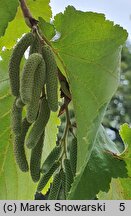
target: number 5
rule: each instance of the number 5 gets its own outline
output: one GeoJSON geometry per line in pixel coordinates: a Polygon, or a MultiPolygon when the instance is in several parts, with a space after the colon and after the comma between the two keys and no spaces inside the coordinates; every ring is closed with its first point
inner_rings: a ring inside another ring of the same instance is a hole
{"type": "Polygon", "coordinates": [[[120,203],[119,211],[120,209],[120,211],[124,211],[125,209],[125,203],[120,203]]]}

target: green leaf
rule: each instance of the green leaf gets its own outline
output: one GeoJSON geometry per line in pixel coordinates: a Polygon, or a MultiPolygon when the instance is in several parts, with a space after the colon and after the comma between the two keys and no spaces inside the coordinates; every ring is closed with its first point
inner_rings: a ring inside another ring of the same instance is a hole
{"type": "MultiPolygon", "coordinates": [[[[15,19],[11,22],[9,23],[8,27],[4,36],[5,37],[0,38],[0,49],[4,46],[5,46],[10,49],[12,48],[18,38],[21,38],[22,34],[23,34],[30,31],[30,29],[26,26],[21,9],[19,6],[15,19]],[[16,30],[17,28],[17,32],[16,30]]],[[[39,0],[35,1],[31,0],[27,0],[26,3],[30,10],[33,17],[38,20],[39,15],[40,16],[42,17],[47,21],[49,21],[52,15],[51,9],[49,5],[50,0],[39,0]]]]}
{"type": "Polygon", "coordinates": [[[101,193],[97,196],[99,196],[99,199],[119,199],[130,200],[131,198],[131,189],[130,191],[131,185],[131,150],[131,129],[127,123],[126,123],[120,126],[120,133],[119,131],[121,138],[122,138],[125,145],[125,150],[121,155],[120,157],[126,162],[126,166],[128,171],[128,177],[126,178],[121,178],[113,180],[111,184],[110,189],[108,193],[101,193]]]}
{"type": "Polygon", "coordinates": [[[55,34],[55,29],[53,25],[48,22],[47,22],[41,17],[39,17],[39,27],[41,31],[41,34],[45,36],[48,40],[50,40],[54,37],[56,33],[55,34]]]}
{"type": "Polygon", "coordinates": [[[94,13],[77,11],[73,7],[69,6],[65,11],[64,14],[60,13],[61,14],[56,15],[54,23],[57,31],[59,31],[61,35],[60,39],[53,44],[58,50],[59,54],[63,61],[66,67],[67,76],[68,76],[73,97],[74,107],[77,121],[78,131],[77,129],[78,139],[78,171],[83,164],[86,158],[89,156],[96,133],[98,129],[97,125],[93,127],[97,118],[99,126],[102,119],[105,108],[101,112],[102,107],[106,106],[110,100],[112,96],[118,87],[119,79],[120,48],[120,45],[123,44],[127,37],[127,32],[118,26],[113,26],[113,23],[109,21],[106,21],[104,15],[94,13]],[[101,113],[101,117],[98,119],[101,113]]]}
{"type": "Polygon", "coordinates": [[[120,130],[119,132],[122,139],[125,144],[126,149],[125,150],[123,154],[121,156],[126,162],[127,163],[128,171],[129,176],[131,177],[131,160],[130,162],[131,156],[131,129],[127,123],[124,124],[120,126],[120,130]]]}
{"type": "Polygon", "coordinates": [[[69,199],[82,199],[80,200],[87,199],[94,199],[98,192],[101,191],[107,192],[110,188],[110,183],[112,178],[116,178],[120,177],[122,178],[126,178],[128,177],[126,165],[125,161],[119,159],[115,154],[118,155],[120,154],[115,143],[112,142],[107,135],[103,127],[101,126],[98,133],[94,146],[94,147],[89,160],[83,174],[81,177],[78,173],[74,185],[71,192],[69,196],[69,199]],[[77,181],[79,182],[77,185],[77,181]],[[79,180],[80,177],[80,181],[79,180]]]}
{"type": "Polygon", "coordinates": [[[28,0],[26,1],[29,8],[33,17],[37,19],[39,18],[37,17],[43,17],[46,21],[50,21],[51,16],[52,18],[52,13],[50,5],[49,6],[50,0],[28,0]]]}
{"type": "Polygon", "coordinates": [[[57,127],[60,123],[60,122],[57,116],[58,116],[58,113],[56,112],[51,112],[50,120],[49,121],[46,127],[45,132],[45,143],[43,151],[43,163],[46,158],[48,154],[49,154],[56,144],[56,134],[58,133],[58,129],[57,127]]]}
{"type": "MultiPolygon", "coordinates": [[[[12,142],[9,141],[10,131],[10,129],[9,129],[2,135],[0,135],[1,144],[0,153],[1,151],[0,158],[0,165],[1,163],[0,170],[0,198],[1,200],[6,199],[4,200],[14,199],[18,200],[17,199],[21,200],[26,199],[34,199],[34,192],[36,187],[32,181],[30,177],[29,173],[25,174],[21,173],[18,169],[14,160],[14,158],[12,142]]],[[[5,119],[2,120],[5,121],[5,119]]]]}
{"type": "MultiPolygon", "coordinates": [[[[105,19],[104,15],[90,12],[81,12],[70,6],[68,6],[63,14],[61,13],[56,15],[54,23],[56,29],[60,34],[60,38],[53,43],[55,50],[59,54],[58,58],[62,63],[69,81],[74,107],[77,124],[78,153],[77,172],[77,177],[72,186],[71,193],[72,193],[71,198],[76,199],[78,194],[78,190],[75,192],[78,182],[83,179],[82,174],[88,176],[85,170],[87,168],[91,153],[96,144],[95,140],[107,106],[110,100],[117,88],[119,83],[121,50],[121,46],[125,41],[127,37],[127,32],[120,27],[105,19]]],[[[84,191],[87,184],[85,179],[85,184],[80,183],[84,191]]]]}
{"type": "Polygon", "coordinates": [[[0,37],[3,36],[7,27],[9,22],[13,20],[16,14],[18,5],[19,5],[18,2],[18,0],[12,0],[10,3],[10,0],[0,0],[0,22],[1,20],[0,27],[0,37]]]}
{"type": "MultiPolygon", "coordinates": [[[[121,137],[123,140],[123,141],[125,144],[130,146],[131,144],[131,129],[127,123],[126,123],[122,125],[121,124],[120,131],[119,132],[121,137]]],[[[130,154],[131,152],[127,152],[130,154]]]]}
{"type": "Polygon", "coordinates": [[[110,191],[109,189],[108,193],[104,192],[100,192],[98,195],[98,199],[101,200],[123,200],[127,198],[124,198],[123,193],[123,189],[119,179],[112,179],[110,186],[110,191]]]}
{"type": "Polygon", "coordinates": [[[120,179],[121,184],[123,188],[123,192],[125,200],[126,199],[131,199],[131,127],[126,123],[120,126],[120,130],[119,132],[122,139],[125,144],[126,148],[124,152],[121,156],[124,161],[126,162],[128,171],[128,178],[126,179],[120,179]]]}
{"type": "MultiPolygon", "coordinates": [[[[7,69],[8,64],[8,60],[11,53],[12,52],[3,52],[1,53],[0,68],[0,99],[9,93],[9,79],[7,71],[8,71],[8,67],[7,69]]],[[[1,102],[0,106],[3,106],[3,108],[0,108],[0,115],[1,117],[1,112],[5,111],[4,110],[4,106],[1,102]]]]}

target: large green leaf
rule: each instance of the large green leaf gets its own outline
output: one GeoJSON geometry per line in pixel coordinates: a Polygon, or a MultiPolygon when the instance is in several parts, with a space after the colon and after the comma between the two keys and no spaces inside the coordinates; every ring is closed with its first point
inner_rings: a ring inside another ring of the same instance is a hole
{"type": "MultiPolygon", "coordinates": [[[[29,173],[25,174],[21,173],[17,167],[15,162],[14,159],[13,149],[12,140],[10,140],[10,128],[6,128],[6,129],[5,133],[1,134],[0,137],[1,142],[0,153],[0,199],[33,199],[34,197],[35,187],[37,187],[33,184],[30,176],[29,173]]],[[[9,120],[8,118],[8,127],[9,125],[9,120]]],[[[5,118],[2,120],[5,121],[5,118]]]]}
{"type": "Polygon", "coordinates": [[[120,128],[120,134],[126,147],[125,146],[125,151],[122,153],[120,157],[126,162],[127,166],[128,174],[128,178],[122,178],[116,179],[111,182],[110,189],[108,193],[104,193],[100,192],[98,196],[99,196],[99,199],[122,199],[131,200],[131,129],[128,124],[124,123],[120,128]],[[127,146],[128,144],[128,148],[127,146]]]}
{"type": "MultiPolygon", "coordinates": [[[[34,199],[34,196],[36,189],[37,184],[33,183],[29,173],[22,173],[19,169],[16,163],[14,158],[13,147],[13,141],[11,128],[10,123],[10,110],[14,99],[11,95],[10,92],[8,72],[8,64],[11,51],[6,51],[1,54],[2,59],[0,62],[0,199],[27,199],[34,199]]],[[[57,126],[58,122],[57,113],[53,113],[52,112],[51,117],[46,129],[45,144],[43,151],[43,156],[42,161],[44,160],[46,155],[50,152],[55,145],[57,130],[57,126]]],[[[30,158],[30,150],[26,150],[28,161],[30,158]]]]}
{"type": "Polygon", "coordinates": [[[123,188],[121,184],[119,179],[112,179],[111,183],[110,184],[110,190],[106,193],[107,192],[103,192],[101,191],[98,195],[98,199],[101,200],[122,200],[127,199],[127,198],[123,196],[123,188]]]}
{"type": "MultiPolygon", "coordinates": [[[[113,25],[113,22],[107,21],[103,14],[99,14],[90,12],[83,12],[75,10],[72,6],[68,6],[63,14],[61,13],[56,15],[54,23],[56,29],[60,34],[60,38],[53,43],[55,50],[59,54],[61,62],[63,62],[63,66],[68,77],[73,98],[73,101],[77,124],[78,153],[77,176],[73,184],[70,197],[76,200],[79,191],[78,184],[84,185],[82,186],[84,191],[87,184],[86,177],[88,177],[87,170],[88,163],[93,147],[98,147],[94,145],[100,142],[95,142],[99,127],[108,104],[112,96],[115,92],[118,86],[120,73],[119,66],[120,68],[121,46],[125,41],[127,37],[127,32],[117,25],[113,25]],[[78,182],[83,179],[84,180],[83,184],[78,182]],[[82,172],[84,176],[82,178],[82,172]]],[[[110,182],[111,175],[108,181],[109,184],[110,182]]],[[[98,133],[98,137],[102,136],[98,133]]]]}
{"type": "MultiPolygon", "coordinates": [[[[110,140],[105,131],[103,127],[101,126],[98,133],[92,153],[83,174],[80,179],[79,183],[76,182],[78,181],[77,177],[73,188],[69,196],[69,199],[94,199],[98,192],[101,191],[107,192],[110,188],[110,183],[112,178],[116,178],[120,177],[122,178],[126,178],[128,177],[126,165],[125,161],[118,158],[112,155],[112,153],[119,155],[120,153],[118,150],[116,145],[110,140]]],[[[79,179],[79,174],[78,177],[79,179]]]]}
{"type": "Polygon", "coordinates": [[[7,27],[9,22],[13,20],[16,14],[18,5],[18,0],[12,0],[10,3],[10,0],[0,0],[0,37],[3,36],[7,27]]]}
{"type": "Polygon", "coordinates": [[[47,38],[49,39],[47,40],[50,40],[54,37],[56,33],[55,32],[54,25],[50,24],[52,23],[47,22],[41,17],[39,17],[39,27],[41,31],[41,34],[45,36],[47,38]]]}
{"type": "Polygon", "coordinates": [[[121,156],[125,161],[127,165],[128,172],[128,176],[130,176],[126,179],[120,179],[121,185],[123,186],[123,190],[124,198],[127,199],[131,200],[131,127],[129,127],[129,125],[125,123],[126,124],[123,124],[120,128],[120,134],[122,139],[126,146],[126,150],[125,151],[121,156]]]}
{"type": "MultiPolygon", "coordinates": [[[[0,49],[4,46],[5,46],[10,49],[15,43],[17,39],[18,37],[19,39],[22,35],[23,34],[31,30],[26,26],[21,9],[19,8],[18,7],[18,11],[15,18],[9,25],[4,36],[0,40],[0,49]]],[[[27,0],[26,2],[34,18],[38,19],[39,16],[43,17],[46,21],[49,21],[52,15],[50,5],[49,7],[50,0],[39,0],[35,1],[31,0],[27,0]]]]}
{"type": "Polygon", "coordinates": [[[96,130],[97,127],[92,127],[100,113],[102,107],[107,104],[118,87],[119,79],[120,47],[121,44],[123,44],[128,34],[123,29],[118,26],[113,26],[113,23],[105,20],[104,15],[100,14],[84,12],[77,11],[72,7],[68,7],[64,13],[65,14],[59,13],[55,18],[55,25],[56,29],[61,35],[60,39],[53,44],[58,50],[59,54],[64,62],[67,70],[67,75],[69,79],[71,90],[72,91],[74,107],[76,115],[78,130],[77,129],[78,139],[78,171],[85,160],[90,153],[89,149],[92,149],[92,144],[94,140],[94,134],[96,134],[96,130]]]}

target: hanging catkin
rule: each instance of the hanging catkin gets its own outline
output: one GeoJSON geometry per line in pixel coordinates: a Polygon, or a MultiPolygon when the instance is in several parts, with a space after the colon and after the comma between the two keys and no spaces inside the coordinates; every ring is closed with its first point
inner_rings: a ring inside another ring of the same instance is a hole
{"type": "Polygon", "coordinates": [[[58,89],[57,72],[57,65],[55,60],[54,55],[51,49],[48,45],[44,45],[42,48],[42,54],[46,64],[46,83],[47,99],[49,104],[49,108],[53,111],[57,111],[58,107],[58,89]]]}
{"type": "Polygon", "coordinates": [[[36,145],[31,151],[30,167],[31,176],[33,181],[35,182],[39,181],[40,177],[40,171],[41,159],[42,153],[44,142],[44,133],[43,133],[40,138],[37,144],[36,145]]]}
{"type": "Polygon", "coordinates": [[[37,190],[39,192],[45,187],[50,178],[59,166],[61,164],[59,162],[55,162],[49,171],[45,174],[43,174],[40,180],[38,185],[37,190]]]}
{"type": "Polygon", "coordinates": [[[17,135],[15,135],[14,140],[14,152],[16,160],[17,163],[21,171],[26,172],[27,172],[29,168],[28,167],[28,163],[26,157],[24,144],[26,135],[29,128],[31,124],[28,122],[26,118],[24,118],[22,122],[21,133],[17,135]]]}
{"type": "Polygon", "coordinates": [[[61,153],[61,147],[59,146],[54,147],[53,149],[47,157],[42,165],[41,170],[42,173],[47,173],[56,160],[58,159],[61,153]]]}
{"type": "Polygon", "coordinates": [[[47,102],[46,98],[42,98],[40,101],[40,107],[38,116],[27,138],[26,144],[28,148],[34,148],[38,142],[42,134],[45,129],[45,127],[49,119],[50,115],[50,110],[48,106],[48,102],[47,102]]]}
{"type": "Polygon", "coordinates": [[[20,82],[19,73],[20,75],[20,63],[23,56],[26,50],[32,43],[34,39],[34,37],[32,33],[28,33],[24,35],[16,45],[13,50],[10,60],[9,65],[9,74],[11,90],[13,95],[17,97],[19,96],[20,82]]]}
{"type": "Polygon", "coordinates": [[[24,104],[29,104],[31,102],[32,98],[33,91],[34,87],[34,82],[38,81],[37,82],[37,84],[38,90],[37,90],[40,94],[40,91],[44,85],[45,79],[45,63],[41,55],[42,54],[34,53],[31,55],[30,55],[24,66],[24,67],[21,79],[21,83],[20,90],[21,98],[24,104]],[[37,74],[38,72],[38,80],[35,80],[35,73],[37,74]]]}

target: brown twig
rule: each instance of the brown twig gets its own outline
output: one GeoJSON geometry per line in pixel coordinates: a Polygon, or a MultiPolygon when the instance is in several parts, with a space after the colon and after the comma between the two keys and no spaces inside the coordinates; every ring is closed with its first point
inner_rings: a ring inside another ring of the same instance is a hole
{"type": "Polygon", "coordinates": [[[68,82],[66,78],[62,73],[58,67],[57,71],[58,69],[58,78],[60,83],[61,89],[60,88],[61,92],[61,98],[65,96],[69,98],[71,101],[71,95],[69,86],[68,82]]]}
{"type": "Polygon", "coordinates": [[[44,40],[40,34],[38,28],[38,20],[35,19],[32,15],[28,7],[27,6],[26,2],[24,1],[26,0],[19,0],[22,12],[23,12],[23,17],[24,15],[25,22],[29,28],[30,27],[33,31],[34,32],[35,32],[39,39],[42,44],[44,44],[44,40]]]}
{"type": "Polygon", "coordinates": [[[64,102],[62,106],[60,108],[58,115],[58,117],[64,113],[68,107],[68,106],[70,102],[71,101],[68,97],[64,96],[64,102]]]}
{"type": "Polygon", "coordinates": [[[25,0],[19,0],[20,4],[23,14],[23,15],[25,19],[26,24],[31,28],[35,26],[37,26],[38,22],[39,21],[34,18],[33,17],[31,14],[31,13],[26,4],[25,0]]]}
{"type": "Polygon", "coordinates": [[[68,132],[69,129],[71,124],[70,120],[68,107],[66,107],[66,125],[65,130],[63,136],[61,140],[61,144],[62,144],[64,148],[64,153],[66,158],[67,157],[67,153],[66,148],[67,148],[66,143],[66,139],[68,132]]]}

